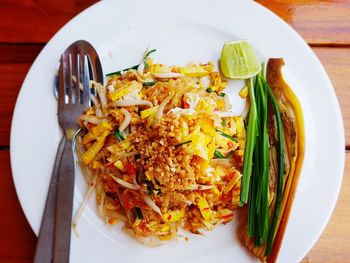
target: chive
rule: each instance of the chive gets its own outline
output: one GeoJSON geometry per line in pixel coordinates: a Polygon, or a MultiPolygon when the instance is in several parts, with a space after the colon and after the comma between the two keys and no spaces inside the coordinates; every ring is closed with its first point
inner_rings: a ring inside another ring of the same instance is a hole
{"type": "Polygon", "coordinates": [[[225,118],[224,120],[223,118],[221,123],[223,127],[226,127],[226,123],[225,118]]]}
{"type": "MultiPolygon", "coordinates": [[[[132,69],[137,70],[137,69],[139,65],[138,63],[137,65],[135,65],[131,67],[121,70],[113,72],[106,74],[106,76],[118,75],[122,75],[121,74],[122,71],[126,71],[132,69]]],[[[147,68],[147,64],[145,63],[145,59],[152,53],[156,51],[156,49],[151,49],[153,50],[148,51],[145,56],[144,58],[145,68],[147,68]]]]}
{"type": "MultiPolygon", "coordinates": [[[[256,113],[254,129],[251,129],[251,125],[250,114],[249,116],[247,133],[249,134],[250,131],[254,134],[255,142],[253,149],[247,148],[245,149],[253,152],[251,157],[249,167],[246,169],[251,170],[251,179],[246,181],[250,185],[248,189],[244,189],[248,191],[247,195],[249,200],[248,205],[248,235],[252,237],[256,246],[260,246],[264,244],[267,238],[269,230],[269,218],[268,195],[269,152],[268,144],[267,121],[267,113],[268,109],[267,96],[267,91],[265,85],[263,85],[263,78],[260,72],[256,78],[253,89],[250,81],[249,92],[251,95],[254,91],[254,101],[252,100],[256,113]]],[[[247,160],[246,154],[243,161],[247,160]]],[[[245,204],[242,200],[240,204],[245,204]]],[[[243,189],[241,188],[241,195],[243,189]]]]}
{"type": "Polygon", "coordinates": [[[145,56],[144,59],[145,59],[152,53],[156,51],[156,49],[151,49],[153,50],[148,51],[145,56]]]}
{"type": "Polygon", "coordinates": [[[257,93],[259,93],[260,103],[260,109],[258,109],[259,115],[259,120],[261,120],[260,130],[260,134],[261,138],[259,141],[260,145],[261,143],[260,153],[260,157],[262,160],[263,165],[261,168],[262,176],[260,176],[260,180],[257,195],[257,212],[259,212],[261,199],[263,194],[264,187],[264,181],[268,179],[268,142],[266,124],[267,126],[267,103],[266,92],[264,92],[262,82],[260,75],[258,75],[257,80],[257,89],[259,89],[257,93]]]}
{"type": "Polygon", "coordinates": [[[257,109],[258,109],[258,116],[260,123],[259,131],[258,132],[260,137],[257,144],[258,147],[257,150],[259,160],[259,164],[258,171],[255,175],[258,183],[256,191],[255,206],[256,221],[257,225],[255,236],[255,244],[259,246],[263,245],[266,240],[269,228],[269,221],[268,198],[268,189],[269,155],[268,143],[267,124],[267,111],[268,107],[267,102],[267,97],[265,85],[263,85],[263,81],[260,73],[257,77],[256,87],[258,96],[257,102],[259,101],[257,109]]]}
{"type": "Polygon", "coordinates": [[[135,209],[137,216],[138,219],[142,220],[143,218],[142,210],[138,207],[135,207],[135,209]]]}
{"type": "Polygon", "coordinates": [[[175,147],[177,147],[188,144],[192,142],[192,140],[188,140],[190,141],[186,141],[181,143],[176,144],[175,147]]]}
{"type": "Polygon", "coordinates": [[[252,172],[252,160],[254,148],[256,140],[256,136],[257,116],[256,104],[254,90],[254,85],[253,80],[254,79],[250,78],[247,84],[249,92],[249,96],[251,105],[249,115],[246,143],[245,146],[245,151],[243,163],[243,173],[241,183],[240,202],[241,207],[242,205],[247,203],[250,186],[250,179],[252,172]]]}
{"type": "Polygon", "coordinates": [[[119,75],[121,75],[122,70],[123,71],[127,71],[131,69],[137,70],[135,69],[137,69],[139,65],[134,65],[134,66],[121,70],[113,72],[106,74],[106,76],[119,75]]]}
{"type": "Polygon", "coordinates": [[[114,133],[114,136],[117,137],[118,140],[121,141],[125,140],[125,139],[121,132],[117,129],[114,133]]]}
{"type": "MultiPolygon", "coordinates": [[[[254,200],[257,198],[255,198],[256,190],[256,177],[252,175],[249,192],[248,212],[248,236],[251,237],[255,237],[256,227],[255,204],[254,200]]],[[[256,174],[256,170],[258,170],[259,164],[259,159],[257,155],[257,151],[255,151],[253,156],[255,161],[254,164],[255,164],[253,168],[254,172],[253,175],[256,174]]]]}
{"type": "Polygon", "coordinates": [[[217,158],[226,158],[224,156],[220,151],[216,150],[214,152],[214,156],[217,158]]]}
{"type": "Polygon", "coordinates": [[[152,82],[143,82],[143,85],[146,86],[152,86],[156,84],[158,82],[154,81],[150,81],[152,82]]]}
{"type": "Polygon", "coordinates": [[[269,256],[271,252],[275,234],[276,230],[277,222],[279,217],[280,211],[280,207],[282,199],[283,189],[284,164],[284,149],[283,140],[284,142],[283,133],[283,128],[279,109],[278,104],[272,91],[265,79],[263,82],[267,89],[267,92],[272,104],[276,118],[277,128],[278,146],[277,144],[278,160],[278,172],[277,191],[276,204],[271,225],[269,231],[267,239],[267,244],[265,252],[265,256],[269,256]]]}
{"type": "Polygon", "coordinates": [[[216,128],[216,132],[220,133],[221,136],[222,134],[222,136],[227,138],[235,142],[238,142],[237,138],[236,138],[232,136],[217,129],[216,128]]]}
{"type": "Polygon", "coordinates": [[[213,92],[213,89],[209,87],[209,88],[206,89],[206,92],[211,93],[213,92]]]}
{"type": "Polygon", "coordinates": [[[147,188],[149,191],[153,191],[154,190],[154,186],[152,182],[150,181],[145,177],[142,179],[142,183],[146,184],[147,188]]]}
{"type": "MultiPolygon", "coordinates": [[[[256,131],[256,142],[254,146],[252,161],[252,171],[248,196],[249,200],[248,213],[248,235],[252,237],[256,246],[262,246],[271,236],[270,220],[268,198],[269,162],[269,149],[267,127],[268,99],[268,89],[266,82],[262,73],[259,73],[256,79],[254,87],[255,97],[256,116],[257,116],[255,133],[256,131]]],[[[249,122],[248,124],[248,130],[249,128],[249,122]]]]}
{"type": "Polygon", "coordinates": [[[152,53],[156,51],[156,49],[151,49],[153,50],[148,51],[145,56],[143,60],[145,69],[149,68],[148,67],[147,63],[146,62],[147,57],[152,53]]]}
{"type": "Polygon", "coordinates": [[[224,97],[225,97],[226,94],[224,93],[220,93],[219,96],[224,97]]]}
{"type": "Polygon", "coordinates": [[[277,102],[266,80],[263,72],[260,72],[256,77],[254,86],[252,78],[248,84],[251,107],[248,121],[246,147],[243,163],[243,175],[241,183],[241,195],[240,204],[241,206],[248,202],[248,236],[252,237],[256,246],[261,246],[266,242],[265,256],[269,256],[271,252],[276,230],[277,224],[280,214],[280,209],[283,192],[284,161],[283,136],[283,127],[277,102]],[[272,217],[270,226],[270,216],[268,200],[269,168],[269,139],[267,129],[267,119],[269,104],[270,100],[276,117],[278,144],[277,150],[278,156],[278,172],[276,205],[272,217]]]}
{"type": "Polygon", "coordinates": [[[261,95],[257,86],[257,81],[256,79],[254,87],[255,98],[257,119],[256,120],[255,134],[256,138],[256,142],[254,146],[253,154],[252,159],[252,172],[250,182],[251,185],[249,189],[249,195],[248,218],[248,235],[254,238],[254,242],[256,245],[259,241],[259,234],[260,230],[259,223],[259,215],[257,212],[257,201],[256,203],[257,195],[257,191],[259,184],[259,172],[261,169],[262,164],[261,163],[261,159],[259,158],[261,145],[259,144],[260,136],[260,113],[261,103],[260,99],[261,95]]]}
{"type": "Polygon", "coordinates": [[[161,196],[162,194],[161,189],[156,189],[153,183],[146,178],[145,177],[142,181],[142,183],[145,183],[147,187],[147,189],[149,192],[149,194],[153,194],[154,190],[156,192],[158,196],[161,196]]]}

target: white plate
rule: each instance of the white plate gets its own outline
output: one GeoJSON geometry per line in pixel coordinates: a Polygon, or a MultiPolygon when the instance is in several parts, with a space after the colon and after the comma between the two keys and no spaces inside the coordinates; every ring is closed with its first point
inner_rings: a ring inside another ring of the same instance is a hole
{"type": "MultiPolygon", "coordinates": [[[[79,39],[86,39],[96,47],[101,57],[104,73],[132,65],[139,61],[141,54],[148,45],[158,49],[154,60],[170,64],[183,64],[194,60],[205,62],[209,60],[217,62],[224,42],[237,39],[248,39],[257,50],[262,57],[283,57],[287,65],[285,72],[287,79],[300,99],[304,112],[306,135],[306,154],[300,182],[279,258],[279,262],[296,262],[302,259],[319,237],[331,215],[337,199],[342,179],[344,163],[344,137],[342,119],[335,93],[326,73],[317,58],[301,38],[291,28],[275,15],[252,1],[238,1],[226,0],[222,1],[198,0],[158,1],[154,0],[134,1],[107,1],[98,3],[77,16],[59,31],[45,47],[32,66],[24,82],[16,104],[11,133],[11,164],[17,193],[26,216],[35,233],[38,233],[55,154],[61,133],[57,123],[56,112],[57,104],[52,92],[53,78],[60,53],[72,42],[79,39]]],[[[104,262],[111,260],[115,262],[208,262],[213,260],[223,262],[248,262],[255,261],[240,244],[235,235],[235,222],[218,228],[205,237],[189,235],[190,241],[169,242],[158,248],[143,247],[120,230],[120,226],[108,227],[96,216],[94,200],[91,201],[78,226],[80,237],[72,235],[71,262],[104,262]]],[[[78,172],[75,193],[75,211],[82,198],[86,186],[78,172]]]]}

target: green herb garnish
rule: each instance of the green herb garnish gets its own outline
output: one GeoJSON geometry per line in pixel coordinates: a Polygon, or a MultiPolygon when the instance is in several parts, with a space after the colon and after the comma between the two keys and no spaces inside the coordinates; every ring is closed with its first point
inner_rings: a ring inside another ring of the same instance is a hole
{"type": "Polygon", "coordinates": [[[214,157],[219,158],[225,158],[225,157],[220,151],[216,150],[214,152],[214,157]]]}
{"type": "Polygon", "coordinates": [[[144,58],[146,59],[150,54],[156,51],[156,49],[151,49],[153,50],[148,51],[145,56],[144,58]]]}
{"type": "Polygon", "coordinates": [[[125,140],[124,136],[122,134],[119,130],[117,130],[114,132],[114,136],[120,141],[121,141],[125,140]]]}
{"type": "Polygon", "coordinates": [[[175,147],[177,147],[188,144],[192,142],[192,140],[190,140],[180,143],[176,144],[175,147]]]}
{"type": "Polygon", "coordinates": [[[137,216],[138,219],[142,220],[143,218],[142,210],[138,207],[135,207],[135,209],[137,216]]]}
{"type": "Polygon", "coordinates": [[[225,118],[224,120],[223,118],[221,123],[223,127],[226,127],[226,123],[225,118]]]}
{"type": "Polygon", "coordinates": [[[132,67],[117,71],[106,74],[106,76],[119,75],[121,75],[122,70],[123,71],[127,71],[131,69],[137,70],[135,69],[137,69],[139,65],[136,65],[132,66],[132,67]]]}
{"type": "Polygon", "coordinates": [[[150,193],[148,194],[153,194],[155,191],[157,195],[160,196],[162,195],[161,189],[156,189],[152,181],[150,181],[146,178],[145,178],[141,181],[146,184],[148,192],[150,193]]]}
{"type": "Polygon", "coordinates": [[[213,92],[213,89],[209,87],[209,88],[206,89],[206,92],[211,93],[213,92]]]}
{"type": "Polygon", "coordinates": [[[145,56],[143,62],[144,62],[144,66],[146,70],[148,67],[147,62],[146,64],[146,60],[150,54],[156,51],[156,49],[151,49],[153,50],[148,51],[145,56]]]}
{"type": "Polygon", "coordinates": [[[220,93],[219,96],[223,97],[227,94],[224,93],[220,93]]]}
{"type": "MultiPolygon", "coordinates": [[[[138,63],[137,65],[135,65],[131,67],[121,70],[113,72],[106,74],[106,76],[119,75],[121,75],[122,70],[123,71],[127,71],[131,69],[138,70],[136,69],[140,66],[139,65],[138,63]]],[[[144,59],[145,68],[147,68],[147,64],[145,63],[145,59],[152,53],[156,51],[156,49],[151,49],[153,50],[148,51],[145,56],[144,59]]]]}
{"type": "Polygon", "coordinates": [[[216,128],[216,132],[220,133],[221,136],[222,134],[222,136],[227,138],[235,142],[238,142],[237,138],[236,138],[232,136],[217,129],[216,128]]]}
{"type": "Polygon", "coordinates": [[[156,84],[158,82],[154,81],[149,81],[151,82],[143,82],[143,85],[146,86],[152,86],[156,84]]]}

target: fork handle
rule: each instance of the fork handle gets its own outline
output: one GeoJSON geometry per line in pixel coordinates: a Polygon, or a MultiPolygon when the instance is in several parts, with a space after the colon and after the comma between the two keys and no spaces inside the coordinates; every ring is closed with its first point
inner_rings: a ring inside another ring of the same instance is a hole
{"type": "Polygon", "coordinates": [[[61,159],[60,165],[58,171],[58,182],[57,195],[56,206],[55,229],[54,238],[53,261],[55,263],[62,263],[69,262],[71,229],[72,215],[74,192],[75,168],[75,163],[73,151],[73,140],[66,137],[66,140],[63,153],[61,159]]]}
{"type": "Polygon", "coordinates": [[[54,232],[54,222],[56,202],[57,183],[58,175],[58,168],[62,155],[65,142],[65,136],[61,140],[57,150],[55,161],[51,177],[51,181],[49,187],[42,219],[36,247],[33,263],[51,263],[52,259],[53,238],[54,232]]]}

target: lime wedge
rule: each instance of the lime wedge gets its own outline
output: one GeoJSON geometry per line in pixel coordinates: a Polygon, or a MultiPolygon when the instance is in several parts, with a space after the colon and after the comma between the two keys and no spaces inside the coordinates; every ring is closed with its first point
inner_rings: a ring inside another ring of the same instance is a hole
{"type": "Polygon", "coordinates": [[[237,79],[247,79],[252,77],[259,73],[261,69],[261,65],[260,61],[256,58],[255,52],[252,46],[245,40],[237,40],[239,41],[226,42],[223,47],[220,60],[220,66],[223,73],[226,78],[237,79]]]}

